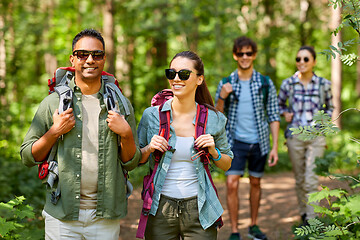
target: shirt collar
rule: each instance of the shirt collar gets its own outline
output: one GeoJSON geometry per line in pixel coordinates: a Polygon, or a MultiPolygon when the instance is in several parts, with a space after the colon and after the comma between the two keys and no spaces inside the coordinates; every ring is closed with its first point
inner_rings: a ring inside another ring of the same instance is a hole
{"type": "MultiPolygon", "coordinates": [[[[69,83],[69,86],[72,91],[73,89],[73,92],[77,91],[81,91],[79,87],[76,85],[75,81],[75,77],[73,77],[69,83]]],[[[104,90],[105,92],[104,86],[104,82],[102,77],[101,80],[101,87],[98,93],[99,94],[102,96],[104,95],[104,90]]]]}

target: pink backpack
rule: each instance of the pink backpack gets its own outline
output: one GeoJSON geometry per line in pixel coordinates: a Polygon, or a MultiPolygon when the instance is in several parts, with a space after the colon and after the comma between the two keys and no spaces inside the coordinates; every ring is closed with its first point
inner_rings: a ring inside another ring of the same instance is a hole
{"type": "Polygon", "coordinates": [[[173,94],[174,95],[171,89],[165,89],[155,94],[151,101],[151,106],[156,106],[161,105],[168,100],[173,98],[173,94]]]}

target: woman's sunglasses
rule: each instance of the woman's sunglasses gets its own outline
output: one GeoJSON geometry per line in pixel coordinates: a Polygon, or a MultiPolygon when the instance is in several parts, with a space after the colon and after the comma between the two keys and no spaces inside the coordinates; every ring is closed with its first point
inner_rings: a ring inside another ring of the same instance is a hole
{"type": "Polygon", "coordinates": [[[76,50],[73,52],[73,56],[78,56],[76,57],[80,60],[85,60],[91,55],[94,60],[101,60],[103,59],[105,55],[104,51],[98,50],[93,51],[83,50],[76,50]]]}
{"type": "MultiPolygon", "coordinates": [[[[304,62],[308,62],[309,60],[309,58],[307,57],[305,57],[303,58],[304,62]]],[[[296,57],[295,61],[296,59],[296,62],[300,62],[301,60],[301,58],[300,57],[296,57]]]]}
{"type": "MultiPolygon", "coordinates": [[[[183,69],[177,72],[173,69],[165,69],[165,74],[167,78],[167,79],[171,80],[175,79],[176,75],[177,73],[178,75],[180,80],[188,80],[192,71],[190,70],[183,69]]],[[[199,76],[202,74],[196,74],[199,76]]]]}

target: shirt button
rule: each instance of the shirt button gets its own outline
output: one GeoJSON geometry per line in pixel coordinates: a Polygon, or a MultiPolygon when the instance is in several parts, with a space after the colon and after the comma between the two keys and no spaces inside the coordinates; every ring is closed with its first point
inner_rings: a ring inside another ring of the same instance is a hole
{"type": "Polygon", "coordinates": [[[77,158],[80,158],[80,155],[78,153],[77,158]]]}
{"type": "Polygon", "coordinates": [[[202,184],[202,182],[199,183],[202,184]]]}
{"type": "Polygon", "coordinates": [[[82,116],[78,115],[76,116],[79,118],[82,116]]]}
{"type": "Polygon", "coordinates": [[[78,138],[81,138],[81,135],[79,133],[78,138]]]}
{"type": "Polygon", "coordinates": [[[81,176],[78,174],[75,176],[78,178],[81,176]]]}
{"type": "Polygon", "coordinates": [[[77,99],[79,102],[81,100],[79,96],[77,99]]]}
{"type": "Polygon", "coordinates": [[[79,199],[79,196],[77,194],[76,199],[79,199]]]}

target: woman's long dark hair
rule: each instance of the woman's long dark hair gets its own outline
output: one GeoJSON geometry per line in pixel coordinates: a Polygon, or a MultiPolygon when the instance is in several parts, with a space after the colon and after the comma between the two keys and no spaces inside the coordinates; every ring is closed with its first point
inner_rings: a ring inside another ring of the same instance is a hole
{"type": "MultiPolygon", "coordinates": [[[[205,75],[202,84],[197,87],[195,95],[195,101],[199,104],[205,105],[207,108],[211,109],[216,112],[218,111],[215,109],[213,100],[209,91],[205,80],[205,75]]],[[[170,63],[170,66],[172,61],[178,57],[181,57],[189,59],[193,61],[194,63],[194,67],[199,75],[204,75],[204,65],[200,57],[195,53],[191,51],[182,51],[184,52],[177,53],[173,58],[170,63]]]]}

